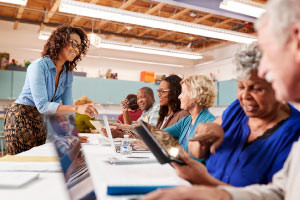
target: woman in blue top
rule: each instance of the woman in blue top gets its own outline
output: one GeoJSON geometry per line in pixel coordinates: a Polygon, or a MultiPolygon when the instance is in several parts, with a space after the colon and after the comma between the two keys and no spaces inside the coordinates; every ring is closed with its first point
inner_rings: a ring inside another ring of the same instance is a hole
{"type": "Polygon", "coordinates": [[[73,77],[72,73],[81,57],[86,54],[89,45],[89,41],[86,34],[82,29],[69,26],[61,26],[53,32],[45,45],[42,54],[42,58],[37,59],[28,67],[25,82],[21,94],[6,114],[4,122],[4,132],[6,140],[7,153],[13,155],[27,150],[39,145],[44,144],[47,136],[42,114],[67,113],[79,113],[86,114],[92,117],[98,112],[91,104],[81,105],[79,106],[73,105],[72,92],[72,85],[73,77]]]}
{"type": "Polygon", "coordinates": [[[181,109],[188,111],[190,115],[185,117],[173,125],[163,130],[169,133],[176,139],[178,139],[180,145],[188,152],[188,142],[190,138],[194,137],[194,132],[196,128],[199,123],[211,122],[215,120],[215,118],[208,110],[209,107],[213,106],[216,95],[216,89],[214,84],[212,80],[207,77],[203,75],[193,75],[186,78],[181,81],[182,87],[182,91],[179,97],[181,104],[181,109]]]}
{"type": "MultiPolygon", "coordinates": [[[[197,127],[196,136],[189,145],[191,154],[199,159],[204,152],[199,148],[204,145],[198,141],[212,142],[217,138],[224,138],[223,142],[220,141],[221,145],[214,154],[209,155],[206,161],[206,168],[202,165],[183,155],[180,157],[189,164],[183,167],[174,164],[180,176],[195,184],[202,184],[214,186],[228,184],[236,186],[244,186],[257,183],[262,184],[266,184],[272,181],[273,175],[282,168],[294,141],[297,141],[300,135],[300,112],[295,109],[292,105],[283,103],[276,100],[274,91],[270,83],[265,80],[258,77],[257,70],[261,56],[262,55],[255,44],[248,49],[237,54],[237,71],[239,76],[238,81],[238,100],[234,101],[224,112],[221,117],[213,123],[202,124],[197,127]]],[[[213,147],[210,152],[214,152],[213,147]]]]}

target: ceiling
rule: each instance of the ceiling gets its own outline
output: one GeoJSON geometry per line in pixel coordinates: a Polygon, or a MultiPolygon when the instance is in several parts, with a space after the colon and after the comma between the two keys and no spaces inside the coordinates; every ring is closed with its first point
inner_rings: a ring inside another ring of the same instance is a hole
{"type": "MultiPolygon", "coordinates": [[[[63,24],[69,24],[82,27],[88,31],[92,31],[101,35],[108,40],[118,39],[128,43],[135,43],[139,42],[145,45],[155,45],[159,44],[161,48],[173,48],[182,49],[188,51],[200,51],[223,43],[227,41],[207,37],[203,37],[196,35],[173,32],[161,29],[152,28],[106,20],[101,19],[91,18],[62,13],[58,11],[60,0],[28,0],[26,7],[10,4],[0,3],[0,20],[6,20],[14,22],[13,29],[17,31],[19,23],[39,24],[39,32],[47,27],[54,27],[63,24]]],[[[251,22],[239,18],[235,18],[204,12],[200,8],[184,6],[186,4],[166,3],[167,1],[135,0],[80,0],[82,1],[115,8],[173,19],[215,27],[250,34],[256,34],[251,22]]],[[[264,4],[267,0],[254,0],[264,4]]],[[[169,0],[170,3],[175,0],[169,0]]]]}

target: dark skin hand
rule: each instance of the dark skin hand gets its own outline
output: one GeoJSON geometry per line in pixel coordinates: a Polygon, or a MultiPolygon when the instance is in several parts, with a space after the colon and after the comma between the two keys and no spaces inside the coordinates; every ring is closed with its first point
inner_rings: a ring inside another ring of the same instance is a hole
{"type": "Polygon", "coordinates": [[[226,184],[216,179],[209,174],[205,166],[201,163],[193,159],[182,149],[180,149],[179,153],[178,158],[182,160],[187,164],[185,165],[181,165],[174,162],[171,163],[175,170],[178,176],[190,182],[191,184],[204,185],[216,186],[221,185],[226,185],[226,184]]]}

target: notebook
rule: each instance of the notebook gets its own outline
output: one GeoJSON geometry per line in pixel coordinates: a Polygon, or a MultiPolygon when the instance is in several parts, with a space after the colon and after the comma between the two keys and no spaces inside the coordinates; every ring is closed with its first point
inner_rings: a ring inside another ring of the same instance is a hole
{"type": "Polygon", "coordinates": [[[31,182],[39,177],[39,173],[31,172],[0,172],[0,188],[18,188],[23,186],[31,182]]]}
{"type": "MultiPolygon", "coordinates": [[[[104,123],[104,127],[105,126],[109,141],[111,145],[111,146],[116,153],[120,153],[121,141],[117,142],[115,142],[112,136],[111,129],[108,121],[107,116],[103,116],[104,123]]],[[[132,149],[132,153],[150,153],[150,151],[142,148],[136,147],[134,146],[132,149]]],[[[98,120],[97,122],[100,124],[101,124],[98,120]]],[[[95,120],[94,122],[96,122],[95,120]]]]}
{"type": "Polygon", "coordinates": [[[51,139],[54,144],[64,176],[65,184],[69,195],[71,200],[83,199],[92,200],[96,199],[96,197],[91,177],[87,167],[83,153],[81,151],[81,143],[80,145],[78,134],[73,134],[76,133],[76,127],[72,126],[68,115],[56,114],[47,116],[47,125],[48,133],[51,139]]]}
{"type": "MultiPolygon", "coordinates": [[[[58,155],[61,167],[64,174],[65,183],[70,199],[74,200],[81,199],[88,200],[92,200],[97,199],[92,180],[86,162],[83,152],[81,152],[81,144],[78,142],[79,140],[78,136],[73,136],[72,133],[75,129],[71,130],[69,119],[66,115],[60,115],[56,114],[52,116],[47,116],[48,133],[53,142],[58,155]]],[[[166,185],[159,186],[145,185],[132,185],[128,186],[120,185],[108,185],[107,188],[107,195],[129,195],[144,194],[152,191],[159,188],[174,187],[166,185]]]]}

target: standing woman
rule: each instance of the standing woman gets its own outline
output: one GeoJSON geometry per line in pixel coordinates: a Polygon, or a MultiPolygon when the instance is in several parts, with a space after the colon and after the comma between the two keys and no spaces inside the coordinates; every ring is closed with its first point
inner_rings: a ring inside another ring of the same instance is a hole
{"type": "Polygon", "coordinates": [[[181,79],[179,76],[175,75],[171,75],[162,80],[157,91],[160,103],[159,117],[158,122],[156,127],[160,129],[163,129],[168,127],[174,124],[181,119],[186,116],[189,115],[189,112],[181,109],[181,103],[178,97],[181,93],[182,88],[181,87],[181,79]]]}
{"type": "Polygon", "coordinates": [[[73,77],[72,72],[76,67],[77,63],[81,60],[81,56],[86,54],[89,45],[89,41],[86,34],[82,29],[69,26],[61,26],[53,32],[45,45],[42,53],[42,57],[36,60],[28,67],[25,82],[21,94],[15,102],[6,113],[4,123],[4,133],[6,140],[7,153],[13,155],[31,149],[32,147],[44,144],[47,136],[46,127],[43,120],[44,114],[65,113],[77,113],[86,114],[93,118],[97,111],[92,104],[78,105],[73,105],[72,90],[72,85],[73,77]],[[62,104],[58,103],[62,100],[62,104]]]}

